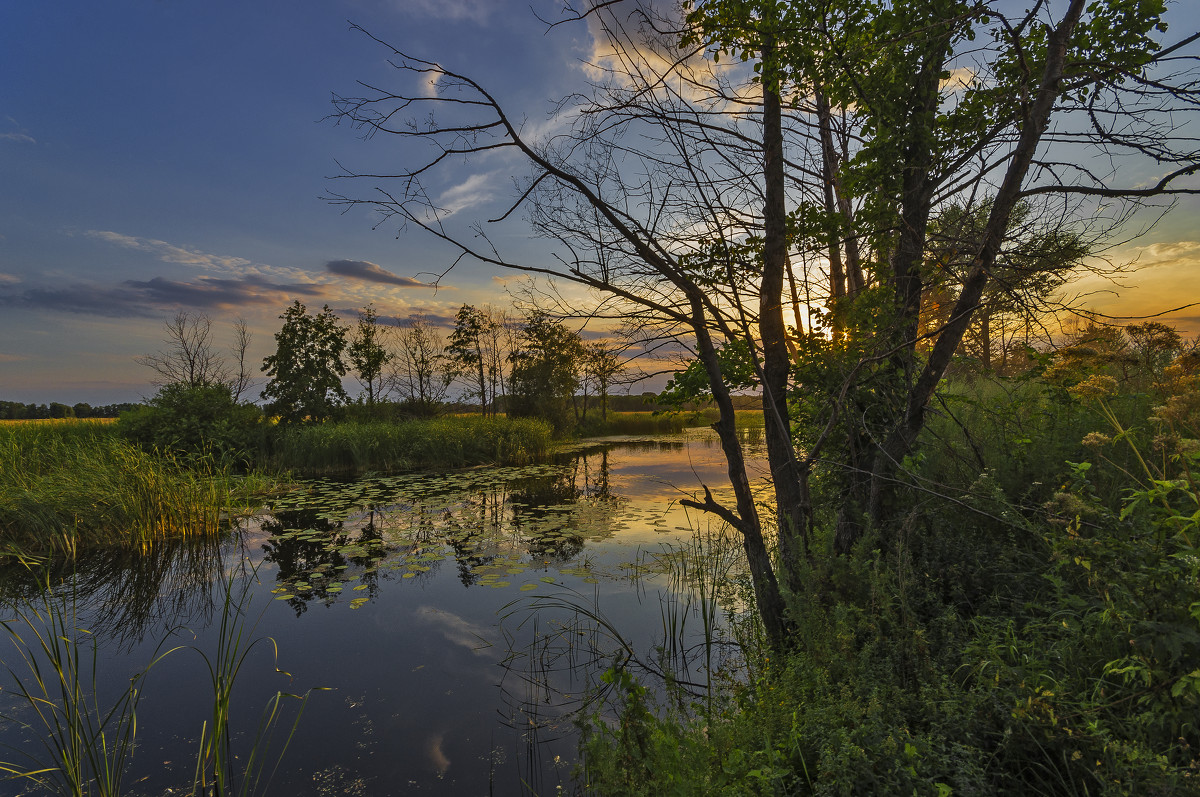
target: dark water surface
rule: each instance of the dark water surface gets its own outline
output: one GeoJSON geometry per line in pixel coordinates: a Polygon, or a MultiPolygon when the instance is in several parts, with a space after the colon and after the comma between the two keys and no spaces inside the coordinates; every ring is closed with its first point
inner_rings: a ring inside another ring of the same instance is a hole
{"type": "MultiPolygon", "coordinates": [[[[570,793],[577,740],[571,714],[616,654],[617,643],[561,605],[569,600],[597,608],[640,654],[660,642],[671,586],[655,559],[665,544],[685,540],[709,519],[684,511],[676,502],[707,483],[719,498],[727,483],[720,448],[709,430],[690,430],[683,435],[583,445],[552,464],[334,481],[316,480],[275,502],[269,515],[243,524],[224,544],[174,548],[130,561],[97,555],[80,559],[73,577],[79,622],[98,638],[101,689],[118,691],[163,648],[185,645],[154,666],[146,679],[138,714],[138,742],[126,792],[146,795],[185,794],[192,783],[201,724],[213,714],[209,663],[217,650],[223,578],[246,590],[244,640],[259,639],[240,666],[232,701],[233,751],[245,760],[262,710],[276,691],[309,695],[299,727],[266,793],[330,795],[448,794],[489,795],[570,793]]],[[[34,715],[8,692],[0,707],[14,718],[0,724],[0,761],[22,761],[17,750],[44,757],[34,715]]],[[[36,587],[8,574],[4,586],[6,601],[35,600],[36,587]]],[[[0,659],[19,673],[26,666],[7,643],[0,659]]],[[[0,794],[37,793],[15,782],[0,781],[0,794]]],[[[274,735],[277,750],[291,727],[286,716],[274,735]]],[[[754,430],[748,430],[750,451],[760,451],[754,430]]]]}

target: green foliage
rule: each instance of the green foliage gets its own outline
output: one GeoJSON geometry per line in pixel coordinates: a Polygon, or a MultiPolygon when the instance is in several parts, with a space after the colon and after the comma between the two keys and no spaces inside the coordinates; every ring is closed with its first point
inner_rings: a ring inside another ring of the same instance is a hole
{"type": "MultiPolygon", "coordinates": [[[[592,717],[585,747],[587,783],[599,793],[734,794],[1075,795],[1194,794],[1200,782],[1200,535],[1200,375],[1189,356],[1163,364],[1178,341],[1164,330],[1094,334],[1046,361],[1048,377],[955,380],[946,386],[919,451],[898,474],[911,489],[898,521],[887,546],[870,539],[848,556],[830,555],[830,510],[824,510],[801,593],[790,595],[793,647],[783,656],[746,646],[747,669],[718,700],[691,701],[668,685],[665,700],[623,674],[609,676],[619,698],[616,721],[592,717]],[[1138,335],[1155,356],[1134,352],[1138,335]]],[[[820,343],[832,369],[842,343],[820,343]]],[[[815,361],[807,379],[822,375],[815,361]]]]}
{"type": "Polygon", "coordinates": [[[265,358],[262,369],[270,378],[262,393],[268,414],[277,416],[284,424],[323,420],[332,416],[336,407],[348,401],[340,379],[347,373],[342,357],[346,344],[346,331],[338,325],[338,319],[327,305],[315,316],[308,314],[305,306],[297,300],[279,317],[285,321],[282,329],[276,333],[277,352],[265,358]]]}
{"type": "Polygon", "coordinates": [[[164,538],[218,534],[220,511],[231,499],[229,483],[211,470],[187,467],[172,458],[154,455],[120,437],[112,424],[0,424],[0,553],[25,555],[70,554],[87,545],[109,545],[143,551],[164,538]]]}
{"type": "MultiPolygon", "coordinates": [[[[708,375],[703,363],[699,360],[692,360],[685,369],[674,374],[659,397],[659,401],[675,408],[681,408],[686,405],[711,401],[713,397],[708,375]]],[[[745,341],[738,339],[718,347],[717,356],[724,383],[731,390],[749,390],[757,387],[759,382],[752,355],[745,341]]]]}
{"type": "Polygon", "coordinates": [[[236,402],[228,386],[221,384],[190,386],[183,383],[172,383],[162,387],[155,396],[142,405],[122,415],[117,424],[118,431],[125,437],[149,450],[156,450],[185,462],[211,462],[244,469],[249,465],[252,451],[257,445],[262,417],[260,410],[252,404],[236,402]]]}
{"type": "Polygon", "coordinates": [[[421,468],[448,468],[487,464],[525,464],[546,456],[552,434],[549,425],[536,419],[519,419],[448,416],[434,419],[413,419],[398,423],[380,422],[350,422],[281,427],[273,439],[267,462],[274,468],[304,475],[346,475],[370,472],[393,472],[421,468]]]}
{"type": "Polygon", "coordinates": [[[584,347],[578,334],[569,330],[561,323],[542,313],[535,313],[525,321],[519,332],[519,346],[510,356],[512,367],[508,408],[509,415],[516,417],[536,417],[548,421],[559,434],[565,431],[573,422],[573,397],[580,384],[579,365],[584,356],[584,347]]]}
{"type": "Polygon", "coordinates": [[[379,325],[377,312],[369,305],[360,312],[358,323],[354,330],[347,352],[349,363],[356,373],[359,381],[365,390],[365,400],[368,405],[373,405],[382,393],[385,367],[394,359],[394,355],[388,351],[383,343],[384,329],[379,325]]]}

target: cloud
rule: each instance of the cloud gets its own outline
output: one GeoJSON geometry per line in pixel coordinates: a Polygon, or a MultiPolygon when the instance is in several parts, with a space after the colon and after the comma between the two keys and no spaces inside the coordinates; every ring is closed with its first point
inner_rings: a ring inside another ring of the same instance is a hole
{"type": "Polygon", "coordinates": [[[473,175],[464,182],[445,191],[438,199],[436,204],[442,209],[443,215],[447,216],[491,200],[494,195],[489,191],[483,190],[490,177],[486,175],[473,175]]]}
{"type": "Polygon", "coordinates": [[[0,133],[0,140],[15,141],[13,142],[36,144],[36,140],[32,137],[26,134],[17,132],[12,132],[8,133],[0,133]]]}
{"type": "Polygon", "coordinates": [[[398,9],[416,16],[455,21],[467,21],[483,24],[489,19],[491,11],[498,5],[492,0],[399,0],[395,4],[398,9]]]}
{"type": "Polygon", "coordinates": [[[191,248],[181,247],[159,240],[130,236],[110,231],[90,230],[85,233],[91,237],[119,246],[149,253],[157,257],[162,261],[185,265],[191,265],[214,270],[229,271],[240,271],[254,264],[245,258],[216,255],[191,248]]]}
{"type": "Polygon", "coordinates": [[[311,283],[289,284],[278,284],[256,277],[249,277],[241,279],[224,279],[203,277],[194,282],[178,282],[157,277],[147,281],[129,280],[122,284],[138,292],[148,302],[163,305],[179,305],[202,308],[228,308],[267,304],[276,305],[287,302],[296,297],[324,297],[328,293],[326,286],[311,283]]]}
{"type": "Polygon", "coordinates": [[[164,262],[197,267],[205,270],[238,276],[256,276],[296,282],[312,282],[312,276],[302,269],[267,265],[240,257],[214,254],[190,247],[180,246],[156,239],[137,237],[111,231],[97,230],[87,230],[85,235],[124,248],[149,253],[164,262]]]}
{"type": "Polygon", "coordinates": [[[0,284],[13,284],[21,282],[20,278],[14,275],[0,272],[0,284]]]}
{"type": "Polygon", "coordinates": [[[191,282],[172,281],[159,277],[144,281],[128,280],[117,286],[104,286],[77,284],[64,287],[36,287],[20,291],[0,289],[0,307],[67,312],[112,317],[158,317],[167,308],[182,306],[203,309],[221,309],[265,305],[281,305],[298,296],[324,298],[328,290],[327,286],[310,283],[289,284],[272,282],[259,277],[253,276],[239,279],[203,277],[191,282]]]}
{"type": "Polygon", "coordinates": [[[485,655],[485,648],[493,646],[495,634],[494,630],[469,621],[454,613],[428,605],[424,605],[417,608],[414,613],[418,619],[432,626],[439,631],[447,641],[465,648],[478,655],[485,655]]]}
{"type": "Polygon", "coordinates": [[[369,282],[394,285],[405,287],[429,288],[433,286],[411,278],[398,276],[387,271],[378,265],[368,261],[346,260],[334,260],[326,263],[325,267],[328,272],[336,275],[369,282]]]}
{"type": "Polygon", "coordinates": [[[11,354],[0,352],[0,362],[20,362],[29,360],[30,356],[15,354],[11,354]]]}
{"type": "Polygon", "coordinates": [[[1200,261],[1200,241],[1176,241],[1174,242],[1161,242],[1133,248],[1130,253],[1132,259],[1138,268],[1178,266],[1195,267],[1200,261]]]}

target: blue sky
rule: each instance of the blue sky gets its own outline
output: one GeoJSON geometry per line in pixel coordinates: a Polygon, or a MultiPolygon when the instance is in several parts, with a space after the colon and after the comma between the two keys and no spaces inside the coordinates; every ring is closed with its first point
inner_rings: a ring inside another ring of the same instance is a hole
{"type": "MultiPolygon", "coordinates": [[[[406,159],[397,141],[365,140],[327,120],[332,92],[353,93],[356,81],[395,82],[382,47],[350,29],[350,21],[413,52],[478,77],[534,122],[549,111],[549,101],[577,86],[591,43],[584,26],[562,26],[548,33],[531,8],[548,20],[560,13],[554,0],[203,0],[13,0],[0,6],[0,400],[104,403],[137,399],[153,392],[150,373],[133,358],[160,349],[163,321],[179,308],[212,315],[221,345],[232,342],[231,319],[244,315],[255,334],[251,355],[259,360],[271,351],[278,316],[293,298],[317,308],[326,302],[347,320],[370,300],[383,315],[450,317],[462,302],[507,304],[503,276],[469,264],[458,266],[435,290],[424,283],[449,265],[454,255],[417,232],[401,236],[362,209],[343,212],[320,199],[341,162],[364,170],[383,170],[406,159]]],[[[1114,260],[1139,262],[1124,288],[1083,284],[1103,310],[1131,315],[1153,312],[1200,298],[1200,235],[1194,229],[1200,204],[1189,199],[1147,236],[1110,254],[1114,260]]],[[[434,191],[482,214],[509,195],[509,175],[502,162],[449,173],[434,191]]],[[[1179,320],[1189,334],[1200,332],[1193,310],[1179,320]]]]}
{"type": "MultiPolygon", "coordinates": [[[[548,36],[527,2],[469,0],[188,1],[178,0],[6,2],[0,13],[0,399],[91,403],[136,399],[151,392],[149,372],[132,358],[159,349],[163,320],[179,308],[210,313],[222,345],[232,339],[228,321],[244,315],[255,331],[254,352],[259,359],[270,351],[278,314],[294,298],[316,307],[327,302],[346,319],[369,300],[384,314],[451,316],[462,302],[506,304],[501,281],[468,265],[457,269],[435,290],[423,284],[449,264],[451,255],[420,234],[398,237],[364,210],[344,214],[320,199],[340,162],[370,170],[399,157],[395,141],[362,141],[352,130],[321,120],[332,111],[331,93],[352,93],[357,81],[395,81],[382,47],[350,29],[349,21],[434,59],[486,67],[492,84],[532,115],[544,112],[575,74],[588,42],[575,39],[578,29],[548,36]]],[[[465,203],[493,198],[495,176],[463,174],[461,183],[440,188],[465,203]]],[[[543,16],[557,14],[553,2],[539,4],[543,16]]]]}

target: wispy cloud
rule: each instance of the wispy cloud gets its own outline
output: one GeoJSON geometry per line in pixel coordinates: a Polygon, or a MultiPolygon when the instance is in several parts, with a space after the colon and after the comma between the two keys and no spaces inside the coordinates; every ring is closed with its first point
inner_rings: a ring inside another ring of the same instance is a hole
{"type": "Polygon", "coordinates": [[[1173,242],[1161,242],[1132,248],[1130,253],[1134,262],[1138,268],[1181,266],[1195,267],[1200,264],[1200,241],[1177,241],[1173,242]]]}
{"type": "Polygon", "coordinates": [[[21,282],[20,278],[14,275],[5,273],[0,273],[0,284],[15,284],[21,282]]]}
{"type": "Polygon", "coordinates": [[[464,182],[445,191],[439,197],[436,204],[443,211],[443,215],[447,216],[491,200],[495,194],[486,187],[490,177],[486,175],[480,174],[471,176],[464,182]]]}
{"type": "Polygon", "coordinates": [[[241,257],[211,253],[193,247],[181,246],[157,239],[132,236],[112,231],[98,230],[87,230],[85,235],[124,248],[148,253],[164,262],[194,267],[238,277],[253,276],[297,282],[312,282],[312,275],[301,269],[276,266],[256,262],[241,257]]]}
{"type": "Polygon", "coordinates": [[[397,9],[412,15],[451,21],[468,21],[480,24],[487,22],[492,12],[498,5],[494,0],[398,0],[394,4],[397,9]]]}
{"type": "Polygon", "coordinates": [[[370,282],[394,285],[403,287],[430,288],[434,286],[406,277],[396,275],[369,261],[347,260],[336,260],[325,263],[326,272],[340,276],[370,282]]]}
{"type": "Polygon", "coordinates": [[[0,140],[12,141],[20,143],[24,143],[37,144],[36,140],[32,137],[24,133],[16,132],[9,132],[7,133],[0,133],[0,140]]]}

